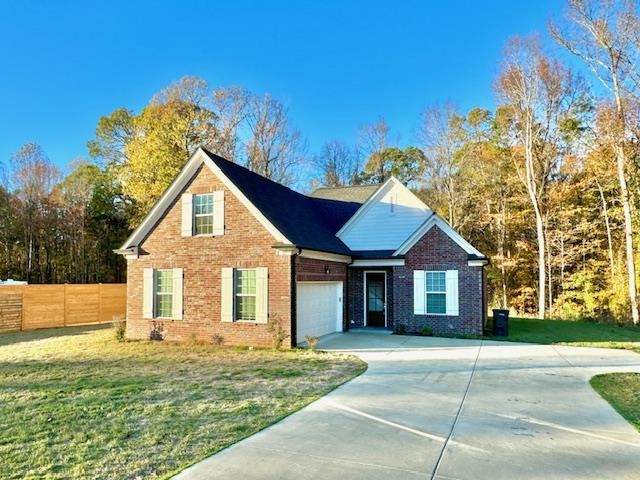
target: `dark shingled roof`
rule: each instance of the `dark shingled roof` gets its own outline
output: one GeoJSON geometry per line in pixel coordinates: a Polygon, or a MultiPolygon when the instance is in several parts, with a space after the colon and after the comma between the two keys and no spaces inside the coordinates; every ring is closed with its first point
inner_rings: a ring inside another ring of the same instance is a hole
{"type": "Polygon", "coordinates": [[[324,187],[317,189],[309,195],[312,197],[329,199],[350,202],[354,202],[362,204],[366,202],[378,189],[380,185],[359,185],[357,186],[335,187],[324,187]]]}
{"type": "Polygon", "coordinates": [[[357,210],[361,205],[360,203],[308,197],[259,175],[243,167],[205,150],[207,155],[248,199],[284,236],[298,247],[327,252],[350,255],[351,251],[335,234],[357,210]]]}

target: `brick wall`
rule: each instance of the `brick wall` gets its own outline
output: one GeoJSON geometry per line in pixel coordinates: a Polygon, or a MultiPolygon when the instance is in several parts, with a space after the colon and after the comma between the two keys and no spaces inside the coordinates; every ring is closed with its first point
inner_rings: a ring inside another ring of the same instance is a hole
{"type": "Polygon", "coordinates": [[[180,195],[140,246],[141,255],[138,259],[128,260],[127,307],[127,338],[148,339],[154,324],[153,320],[142,319],[143,291],[143,269],[148,268],[184,268],[183,304],[184,314],[183,320],[158,320],[156,326],[162,328],[165,339],[170,341],[193,340],[209,342],[222,340],[226,345],[242,345],[271,346],[272,338],[265,325],[249,322],[221,323],[220,318],[221,292],[221,267],[244,268],[267,267],[269,274],[269,292],[268,305],[270,318],[278,317],[287,332],[291,332],[291,257],[277,255],[272,247],[274,239],[253,216],[207,167],[202,166],[184,192],[201,193],[224,190],[225,214],[225,234],[221,236],[181,237],[181,204],[180,195]]]}
{"type": "Polygon", "coordinates": [[[393,278],[396,294],[393,299],[394,317],[396,328],[401,325],[409,332],[419,332],[425,326],[432,328],[435,334],[472,334],[481,335],[483,331],[484,308],[483,295],[483,267],[468,267],[467,253],[437,227],[434,227],[405,255],[405,267],[393,267],[393,278]],[[459,308],[459,316],[431,315],[413,315],[413,270],[458,270],[459,308]]]}
{"type": "Polygon", "coordinates": [[[365,298],[365,272],[386,272],[386,310],[387,328],[393,329],[394,325],[394,286],[393,269],[390,267],[365,267],[363,268],[350,268],[348,273],[349,277],[349,284],[348,289],[349,293],[348,302],[348,323],[350,328],[355,328],[364,327],[366,323],[365,298]]]}

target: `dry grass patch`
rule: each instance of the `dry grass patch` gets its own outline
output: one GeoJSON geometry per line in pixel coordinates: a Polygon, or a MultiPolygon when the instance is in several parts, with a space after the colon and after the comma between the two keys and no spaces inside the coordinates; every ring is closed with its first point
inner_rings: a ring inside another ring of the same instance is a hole
{"type": "Polygon", "coordinates": [[[365,365],[357,359],[343,355],[297,351],[240,350],[193,344],[181,345],[162,342],[117,343],[113,330],[84,327],[34,332],[0,334],[0,478],[92,478],[165,478],[193,463],[279,420],[364,371],[365,365]]]}

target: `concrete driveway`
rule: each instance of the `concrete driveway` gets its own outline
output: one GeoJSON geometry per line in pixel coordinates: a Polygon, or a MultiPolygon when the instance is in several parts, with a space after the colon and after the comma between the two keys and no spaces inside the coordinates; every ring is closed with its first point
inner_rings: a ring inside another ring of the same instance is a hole
{"type": "Polygon", "coordinates": [[[640,356],[627,351],[389,335],[385,333],[352,332],[324,337],[319,346],[324,349],[353,352],[369,364],[364,374],[277,424],[185,470],[175,479],[296,479],[368,479],[509,479],[640,479],[640,435],[591,389],[587,381],[597,373],[620,371],[640,371],[640,356]]]}

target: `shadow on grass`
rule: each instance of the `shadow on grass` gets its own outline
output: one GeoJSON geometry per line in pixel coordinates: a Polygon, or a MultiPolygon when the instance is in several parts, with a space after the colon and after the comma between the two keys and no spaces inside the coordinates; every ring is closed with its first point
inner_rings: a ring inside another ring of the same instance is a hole
{"type": "MultiPolygon", "coordinates": [[[[484,335],[487,339],[520,342],[550,344],[564,344],[587,345],[620,348],[633,348],[640,352],[640,327],[631,325],[623,325],[578,321],[532,319],[522,318],[509,318],[509,336],[484,335]]],[[[491,332],[491,322],[489,322],[489,332],[491,332]]]]}
{"type": "Polygon", "coordinates": [[[103,329],[113,328],[112,323],[103,323],[105,324],[84,325],[33,330],[13,332],[0,333],[0,347],[8,345],[60,337],[84,335],[103,329]]]}

